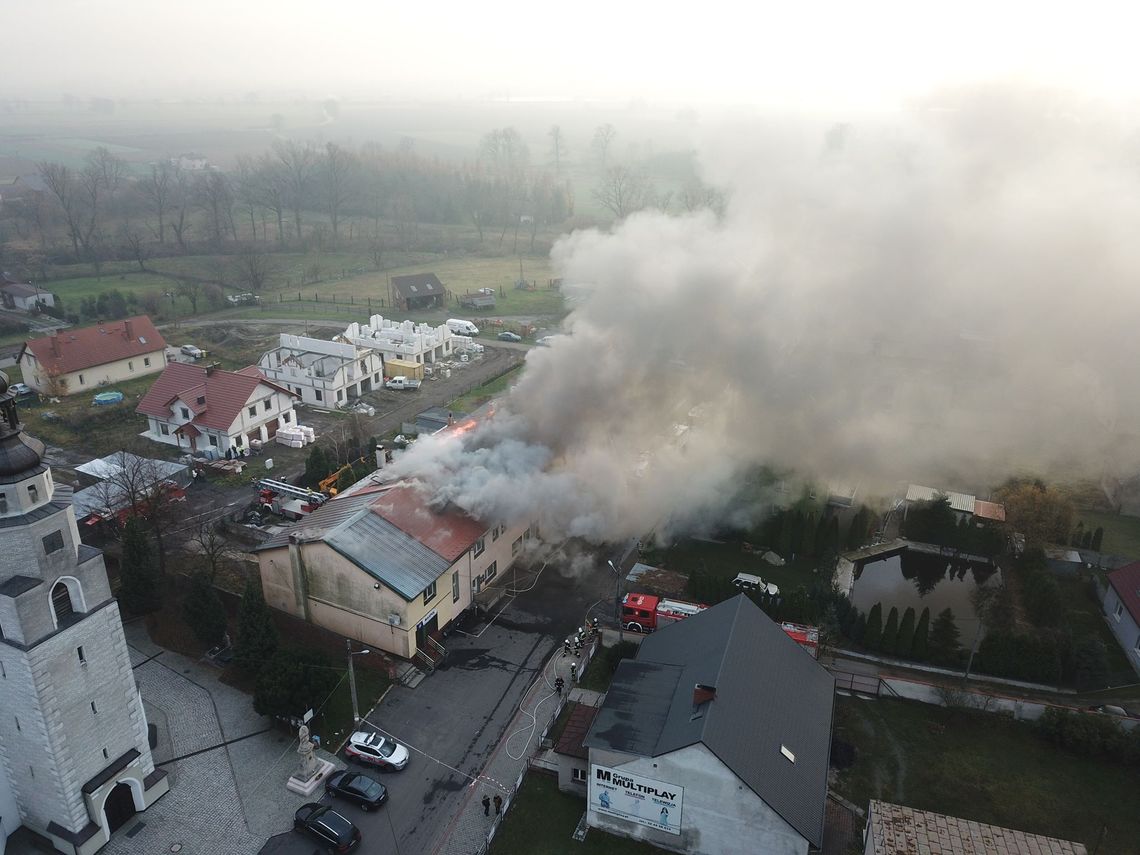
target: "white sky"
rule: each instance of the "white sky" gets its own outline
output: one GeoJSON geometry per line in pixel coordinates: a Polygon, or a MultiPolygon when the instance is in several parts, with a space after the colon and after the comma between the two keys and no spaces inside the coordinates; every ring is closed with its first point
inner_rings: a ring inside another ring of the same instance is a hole
{"type": "Polygon", "coordinates": [[[1138,13],[1127,3],[947,2],[936,6],[916,0],[750,3],[746,0],[689,2],[629,0],[479,0],[392,3],[361,0],[191,0],[179,3],[137,0],[0,0],[0,31],[5,34],[0,60],[0,96],[57,97],[65,91],[78,95],[170,97],[284,93],[343,97],[542,95],[700,103],[742,102],[854,107],[881,106],[942,83],[990,78],[1032,78],[1116,97],[1133,95],[1140,86],[1140,63],[1133,59],[1138,13]]]}

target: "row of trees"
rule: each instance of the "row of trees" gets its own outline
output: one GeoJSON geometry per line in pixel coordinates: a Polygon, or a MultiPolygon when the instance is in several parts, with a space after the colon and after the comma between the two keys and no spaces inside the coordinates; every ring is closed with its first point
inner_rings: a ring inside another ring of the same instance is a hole
{"type": "Polygon", "coordinates": [[[948,608],[939,613],[931,626],[929,608],[924,608],[916,620],[915,608],[908,607],[900,617],[897,607],[891,607],[884,625],[881,603],[876,603],[865,616],[848,603],[848,608],[840,608],[840,631],[847,638],[869,650],[889,656],[946,666],[958,666],[961,659],[960,635],[952,610],[948,608]]]}
{"type": "Polygon", "coordinates": [[[839,515],[825,513],[817,515],[814,510],[805,513],[800,507],[779,510],[767,517],[756,534],[764,544],[769,544],[783,557],[790,560],[794,555],[821,558],[835,557],[841,549],[855,549],[867,542],[877,526],[878,520],[869,508],[861,505],[842,537],[839,515]]]}

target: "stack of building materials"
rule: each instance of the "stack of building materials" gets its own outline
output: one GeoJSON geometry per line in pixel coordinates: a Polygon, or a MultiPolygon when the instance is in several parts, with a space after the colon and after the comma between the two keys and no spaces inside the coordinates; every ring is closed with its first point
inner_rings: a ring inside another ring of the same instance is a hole
{"type": "Polygon", "coordinates": [[[312,427],[301,425],[288,425],[278,429],[275,438],[277,443],[283,445],[294,448],[301,448],[315,441],[315,433],[312,427]]]}

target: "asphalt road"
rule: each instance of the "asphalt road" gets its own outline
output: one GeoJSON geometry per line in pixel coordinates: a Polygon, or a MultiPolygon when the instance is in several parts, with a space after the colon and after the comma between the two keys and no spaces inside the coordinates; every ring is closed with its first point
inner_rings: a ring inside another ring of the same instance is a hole
{"type": "MultiPolygon", "coordinates": [[[[491,625],[469,628],[479,636],[454,633],[444,641],[450,652],[449,663],[412,690],[396,685],[367,720],[412,748],[412,758],[404,771],[374,773],[389,789],[389,802],[379,811],[367,813],[341,802],[337,808],[361,828],[364,853],[398,852],[402,855],[425,855],[432,852],[461,804],[464,789],[483,767],[495,746],[505,735],[523,695],[546,658],[594,606],[592,614],[604,617],[612,611],[613,576],[601,560],[581,577],[564,576],[556,565],[547,566],[533,589],[516,597],[491,625]]],[[[315,847],[311,839],[287,831],[271,839],[262,850],[263,855],[312,855],[315,847]]],[[[525,738],[516,738],[510,746],[519,752],[525,738]]]]}

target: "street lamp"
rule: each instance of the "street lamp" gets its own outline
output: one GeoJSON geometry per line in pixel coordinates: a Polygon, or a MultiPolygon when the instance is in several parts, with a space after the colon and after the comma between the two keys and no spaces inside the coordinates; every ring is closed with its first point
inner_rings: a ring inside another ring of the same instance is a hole
{"type": "Polygon", "coordinates": [[[621,574],[615,566],[612,560],[607,560],[608,565],[615,576],[615,617],[617,622],[619,633],[619,642],[624,642],[624,635],[621,614],[621,596],[620,592],[621,574]]]}
{"type": "Polygon", "coordinates": [[[348,669],[354,726],[359,723],[360,719],[358,708],[358,701],[354,670],[353,656],[358,655],[365,655],[371,653],[370,649],[366,648],[355,652],[351,650],[351,640],[346,639],[346,647],[348,654],[348,669]]]}

